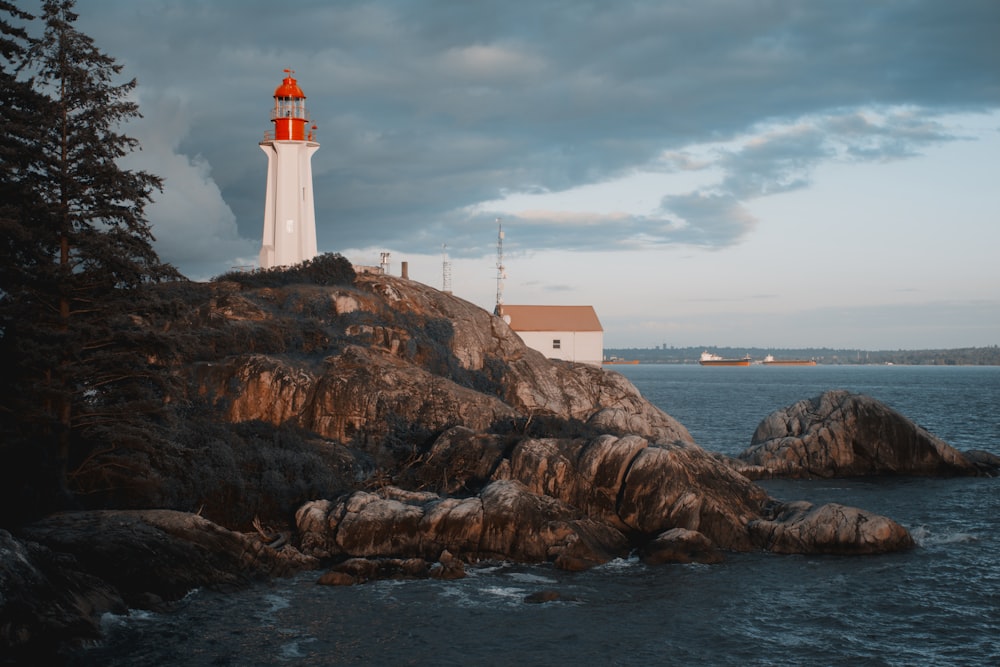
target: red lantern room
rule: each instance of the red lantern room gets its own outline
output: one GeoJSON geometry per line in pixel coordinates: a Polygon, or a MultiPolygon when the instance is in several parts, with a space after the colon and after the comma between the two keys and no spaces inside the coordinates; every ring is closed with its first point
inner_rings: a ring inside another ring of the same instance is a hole
{"type": "Polygon", "coordinates": [[[276,141],[306,141],[305,125],[309,122],[305,106],[305,96],[292,75],[294,71],[289,69],[285,69],[286,76],[274,94],[274,108],[272,112],[272,121],[275,125],[274,136],[276,141]]]}

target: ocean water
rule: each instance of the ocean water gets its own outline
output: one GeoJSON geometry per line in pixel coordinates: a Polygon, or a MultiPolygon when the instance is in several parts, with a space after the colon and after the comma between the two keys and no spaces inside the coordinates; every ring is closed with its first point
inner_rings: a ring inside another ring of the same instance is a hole
{"type": "MultiPolygon", "coordinates": [[[[783,556],[762,553],[729,554],[723,564],[646,566],[634,559],[621,559],[583,573],[566,573],[551,567],[488,563],[468,568],[469,577],[458,581],[385,581],[352,587],[316,586],[317,572],[271,582],[233,595],[195,590],[169,613],[106,617],[107,640],[82,652],[79,665],[512,665],[993,665],[1000,664],[1000,478],[932,479],[894,478],[870,480],[774,481],[764,484],[773,496],[786,500],[837,501],[889,515],[911,530],[919,546],[910,552],[873,557],[783,556]],[[558,591],[560,600],[543,604],[525,603],[525,596],[544,590],[558,591]]],[[[960,449],[983,449],[1000,455],[1000,367],[848,367],[716,368],[640,365],[620,369],[652,401],[681,421],[704,448],[735,455],[746,446],[759,420],[773,410],[828,389],[843,388],[879,398],[960,449]]]]}

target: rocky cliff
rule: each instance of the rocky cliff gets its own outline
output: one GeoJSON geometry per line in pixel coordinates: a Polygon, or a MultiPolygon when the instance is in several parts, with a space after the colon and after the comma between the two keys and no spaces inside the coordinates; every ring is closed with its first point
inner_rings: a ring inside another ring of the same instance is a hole
{"type": "Polygon", "coordinates": [[[351,583],[390,572],[460,577],[463,563],[484,558],[550,562],[573,571],[638,551],[648,563],[719,561],[725,552],[767,549],[784,553],[876,553],[913,546],[908,531],[889,519],[853,508],[776,502],[727,461],[700,448],[681,424],[646,401],[622,375],[594,367],[549,360],[527,348],[502,320],[467,302],[418,283],[382,275],[363,275],[347,286],[300,285],[248,288],[233,282],[164,286],[159,307],[134,314],[134,326],[167,341],[149,354],[150,363],[170,373],[164,409],[141,430],[123,429],[93,449],[73,474],[78,497],[99,507],[47,519],[0,537],[0,580],[21,596],[0,599],[0,639],[13,646],[32,646],[55,637],[86,637],[95,633],[94,614],[128,605],[155,606],[197,586],[229,587],[257,578],[335,563],[326,583],[351,583]],[[16,601],[34,597],[55,599],[57,614],[16,601]],[[248,524],[256,514],[272,524],[255,537],[248,524]],[[74,580],[68,587],[42,583],[74,580]]]}
{"type": "Polygon", "coordinates": [[[405,424],[409,430],[433,432],[454,424],[485,431],[520,418],[557,417],[620,433],[631,433],[663,442],[693,442],[685,427],[644,400],[623,377],[595,367],[551,361],[527,347],[501,319],[468,302],[416,282],[380,275],[362,274],[352,287],[309,290],[265,290],[249,296],[221,284],[211,304],[210,318],[229,320],[286,321],[284,327],[296,327],[295,321],[306,314],[324,327],[335,327],[338,334],[324,333],[324,342],[305,355],[242,353],[194,366],[200,394],[214,398],[231,421],[261,420],[274,423],[292,423],[346,445],[353,439],[378,442],[388,436],[393,425],[405,424]]]}

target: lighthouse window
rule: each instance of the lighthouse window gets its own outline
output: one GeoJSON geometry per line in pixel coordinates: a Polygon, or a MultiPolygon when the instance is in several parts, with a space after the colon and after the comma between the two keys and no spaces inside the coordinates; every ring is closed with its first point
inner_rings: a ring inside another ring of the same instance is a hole
{"type": "Polygon", "coordinates": [[[294,117],[298,115],[296,111],[298,104],[294,98],[276,98],[276,116],[281,117],[294,117]]]}
{"type": "Polygon", "coordinates": [[[561,340],[559,339],[553,339],[552,346],[553,349],[560,349],[561,347],[561,340]]]}

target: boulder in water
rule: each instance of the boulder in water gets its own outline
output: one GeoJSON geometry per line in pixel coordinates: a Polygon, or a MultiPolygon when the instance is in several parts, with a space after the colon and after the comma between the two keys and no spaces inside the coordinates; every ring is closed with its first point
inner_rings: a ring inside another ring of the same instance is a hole
{"type": "Polygon", "coordinates": [[[840,390],[826,392],[814,398],[800,401],[768,416],[759,424],[751,439],[751,445],[737,457],[744,464],[737,467],[742,473],[755,478],[778,477],[806,478],[887,475],[957,476],[981,474],[979,468],[963,454],[896,411],[871,397],[840,390]]]}
{"type": "Polygon", "coordinates": [[[658,565],[668,563],[697,563],[708,564],[719,563],[724,560],[722,552],[706,537],[699,532],[677,528],[665,532],[655,538],[641,548],[640,553],[643,562],[649,565],[658,565]]]}
{"type": "Polygon", "coordinates": [[[1000,471],[1000,456],[983,450],[974,449],[972,450],[967,450],[963,452],[964,456],[985,476],[995,477],[1000,471]]]}
{"type": "Polygon", "coordinates": [[[770,517],[750,522],[749,530],[761,548],[775,553],[792,554],[832,554],[853,555],[887,553],[912,548],[915,542],[906,529],[891,519],[856,508],[830,503],[819,506],[804,501],[775,505],[770,517]]]}
{"type": "Polygon", "coordinates": [[[534,604],[540,604],[550,602],[558,601],[562,599],[562,595],[557,591],[549,589],[546,589],[529,594],[524,597],[524,602],[534,604]]]}

